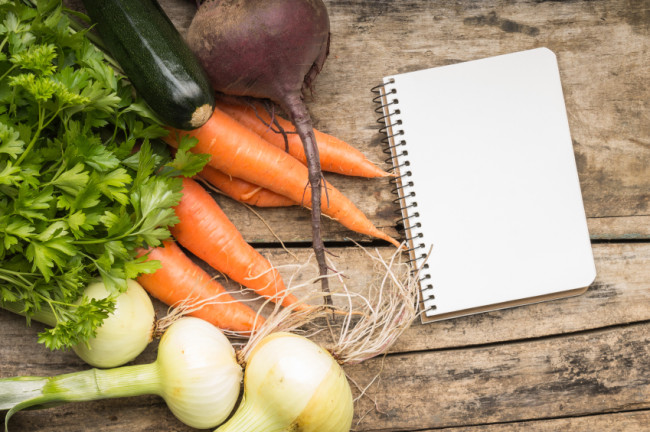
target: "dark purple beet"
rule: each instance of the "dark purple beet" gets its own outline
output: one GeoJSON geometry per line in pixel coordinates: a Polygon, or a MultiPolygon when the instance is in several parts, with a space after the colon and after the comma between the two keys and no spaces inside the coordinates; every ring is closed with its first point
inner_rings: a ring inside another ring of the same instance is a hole
{"type": "MultiPolygon", "coordinates": [[[[319,157],[310,116],[303,101],[303,97],[320,71],[328,54],[330,30],[327,9],[321,0],[209,0],[202,3],[188,30],[187,37],[188,44],[202,63],[215,90],[226,94],[269,99],[276,103],[289,115],[302,141],[308,162],[309,184],[312,189],[312,219],[313,245],[321,276],[327,273],[320,223],[321,209],[321,184],[322,176],[319,157]]],[[[322,278],[323,288],[327,289],[327,278],[322,278]]]]}

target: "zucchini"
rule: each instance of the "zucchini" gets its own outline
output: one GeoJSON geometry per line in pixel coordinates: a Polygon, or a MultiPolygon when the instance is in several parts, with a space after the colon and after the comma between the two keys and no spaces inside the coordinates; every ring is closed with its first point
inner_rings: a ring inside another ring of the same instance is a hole
{"type": "Polygon", "coordinates": [[[202,67],[166,14],[156,0],[82,0],[87,13],[96,26],[97,30],[109,53],[118,63],[139,94],[156,114],[163,123],[174,128],[187,130],[199,127],[208,120],[214,109],[215,103],[213,90],[202,67]]]}

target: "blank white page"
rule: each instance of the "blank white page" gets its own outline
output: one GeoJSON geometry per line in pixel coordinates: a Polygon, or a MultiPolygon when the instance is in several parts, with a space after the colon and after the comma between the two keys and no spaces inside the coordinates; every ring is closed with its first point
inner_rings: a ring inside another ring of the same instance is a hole
{"type": "Polygon", "coordinates": [[[532,50],[386,77],[384,89],[389,104],[385,109],[394,134],[403,131],[392,143],[406,142],[395,147],[396,165],[402,165],[400,172],[404,183],[413,182],[413,188],[405,187],[404,201],[414,226],[409,234],[415,236],[418,257],[432,246],[427,269],[420,275],[433,287],[422,292],[427,318],[493,305],[501,307],[503,303],[583,288],[592,283],[596,275],[556,58],[553,52],[544,47],[532,50]]]}

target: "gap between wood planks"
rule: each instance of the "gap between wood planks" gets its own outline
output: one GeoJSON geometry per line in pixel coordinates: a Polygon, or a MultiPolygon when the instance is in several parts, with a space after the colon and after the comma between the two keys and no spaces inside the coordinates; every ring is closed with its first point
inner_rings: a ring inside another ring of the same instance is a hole
{"type": "Polygon", "coordinates": [[[650,238],[642,237],[632,237],[630,238],[614,238],[610,239],[604,238],[591,238],[591,244],[634,244],[636,243],[641,244],[646,243],[650,243],[650,238]]]}
{"type": "MultiPolygon", "coordinates": [[[[380,240],[355,241],[349,240],[334,240],[324,242],[326,249],[350,247],[358,245],[368,248],[383,247],[393,247],[390,243],[380,240]]],[[[607,244],[609,245],[624,244],[637,244],[650,243],[650,238],[591,238],[591,245],[607,244]]],[[[308,249],[312,247],[311,241],[292,241],[288,242],[283,242],[284,246],[288,248],[303,249],[308,249]]],[[[253,242],[249,243],[256,248],[282,249],[280,242],[253,242]]]]}
{"type": "MultiPolygon", "coordinates": [[[[395,247],[384,240],[372,240],[362,241],[342,240],[338,241],[324,241],[325,250],[329,249],[349,247],[353,247],[359,245],[365,248],[386,247],[395,247]]],[[[310,249],[312,245],[311,241],[296,241],[292,242],[282,242],[286,248],[303,249],[310,249]]],[[[278,242],[250,242],[250,244],[256,248],[282,249],[282,245],[278,242]]]]}

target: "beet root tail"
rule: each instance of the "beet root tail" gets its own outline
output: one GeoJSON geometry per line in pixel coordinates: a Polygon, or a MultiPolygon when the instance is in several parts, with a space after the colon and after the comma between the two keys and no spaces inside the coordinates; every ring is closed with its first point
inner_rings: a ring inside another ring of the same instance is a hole
{"type": "MultiPolygon", "coordinates": [[[[321,169],[319,153],[310,116],[304,103],[299,94],[288,97],[282,109],[289,114],[298,134],[300,137],[304,148],[309,176],[309,186],[311,189],[311,210],[312,242],[315,255],[319,269],[319,273],[322,278],[321,285],[323,292],[329,293],[329,285],[327,277],[328,267],[325,258],[325,250],[322,238],[321,225],[321,195],[323,178],[321,169]]],[[[325,297],[326,304],[330,305],[333,303],[329,295],[325,297]]]]}

